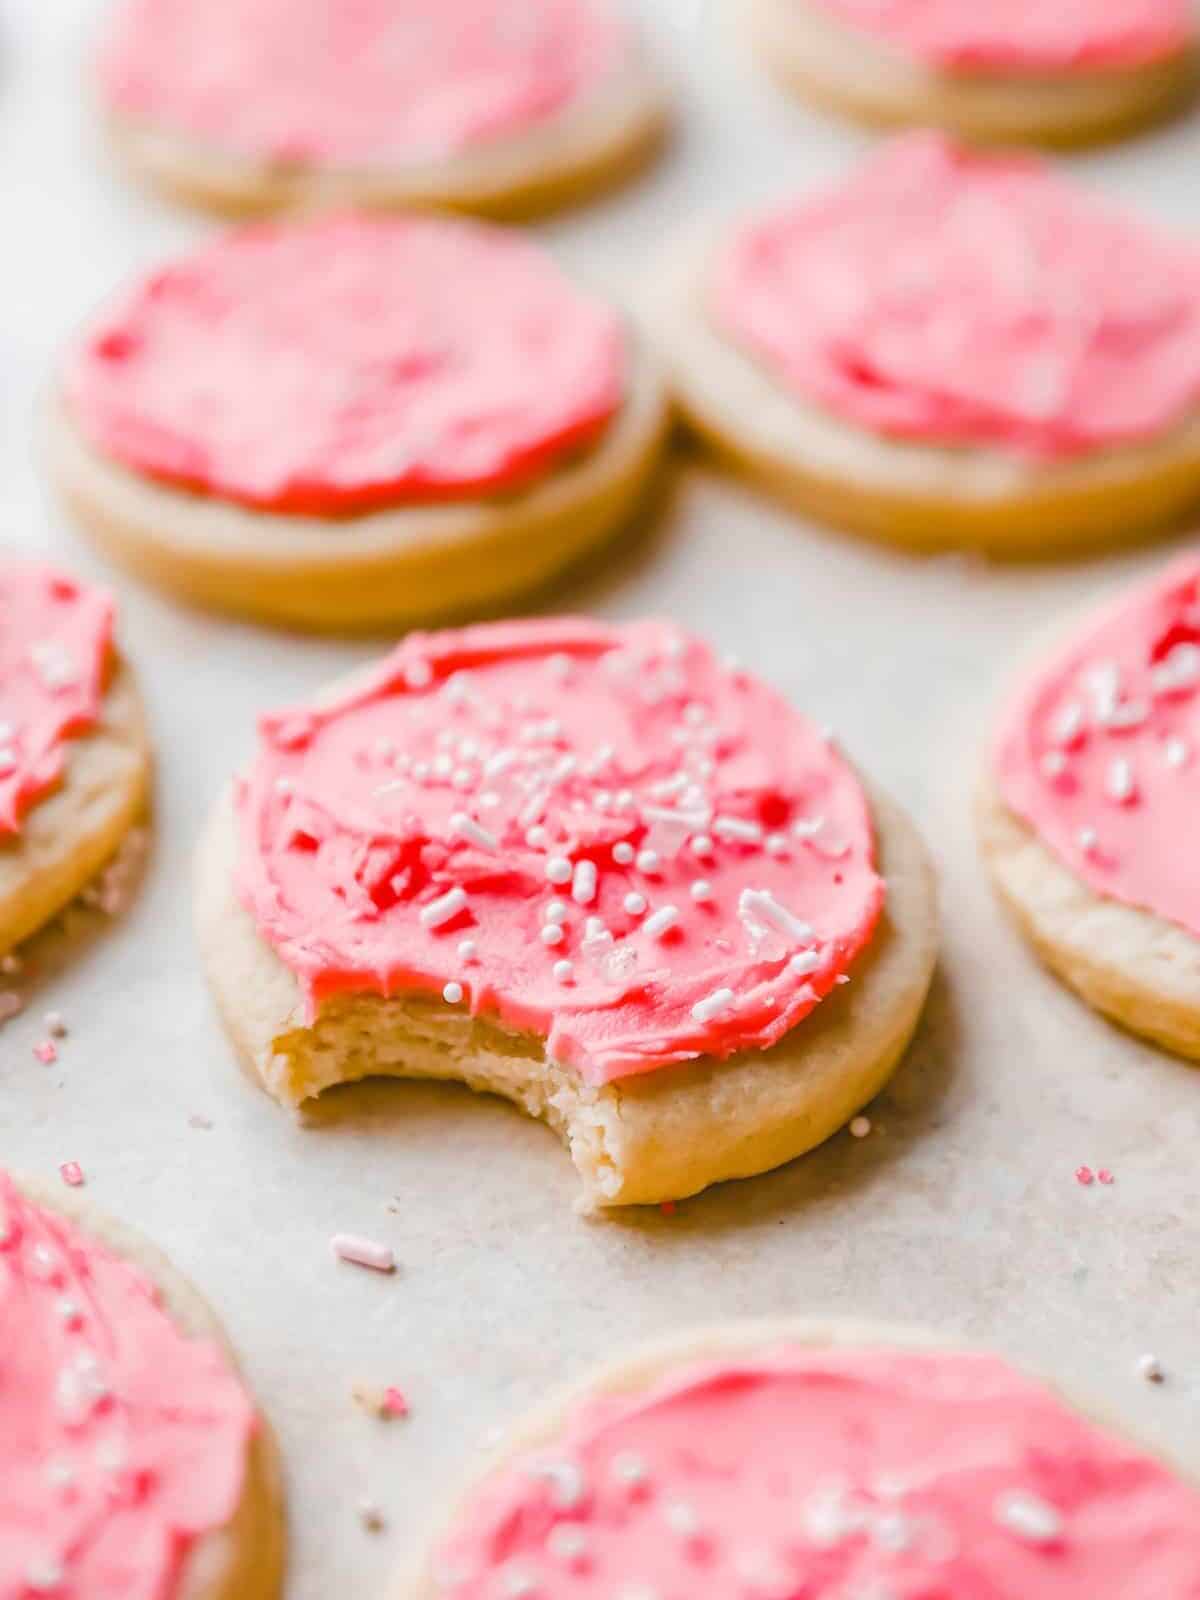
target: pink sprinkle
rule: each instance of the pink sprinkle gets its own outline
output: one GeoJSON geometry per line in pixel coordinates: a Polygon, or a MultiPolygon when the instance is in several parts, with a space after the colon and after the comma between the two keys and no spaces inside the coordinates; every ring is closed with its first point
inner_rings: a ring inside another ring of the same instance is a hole
{"type": "Polygon", "coordinates": [[[409,1405],[406,1397],[397,1386],[387,1386],[384,1391],[382,1403],[382,1410],[384,1415],[390,1417],[403,1417],[409,1414],[409,1405]]]}
{"type": "Polygon", "coordinates": [[[669,1200],[660,1203],[660,1210],[663,1215],[668,1217],[673,1216],[676,1212],[677,1207],[676,1202],[669,1200]]]}
{"type": "Polygon", "coordinates": [[[59,1171],[64,1182],[70,1187],[78,1187],[84,1184],[84,1174],[80,1164],[72,1160],[60,1165],[59,1171]]]}
{"type": "Polygon", "coordinates": [[[33,1048],[33,1054],[43,1064],[52,1064],[58,1060],[58,1051],[53,1041],[47,1038],[36,1044],[33,1048]]]}
{"type": "Polygon", "coordinates": [[[1099,1181],[1102,1185],[1111,1186],[1115,1181],[1114,1174],[1108,1169],[1100,1169],[1097,1175],[1099,1181]]]}
{"type": "Polygon", "coordinates": [[[1087,1166],[1080,1166],[1075,1173],[1075,1177],[1078,1183],[1083,1186],[1090,1186],[1094,1181],[1094,1172],[1087,1166]]]}

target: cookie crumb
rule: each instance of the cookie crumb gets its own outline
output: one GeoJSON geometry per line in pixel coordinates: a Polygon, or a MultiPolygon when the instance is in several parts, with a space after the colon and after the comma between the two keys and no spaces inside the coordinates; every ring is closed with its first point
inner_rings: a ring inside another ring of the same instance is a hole
{"type": "Polygon", "coordinates": [[[370,1501],[362,1501],[359,1506],[359,1515],[363,1528],[370,1533],[378,1533],[383,1531],[386,1526],[386,1520],[382,1509],[377,1503],[370,1501]]]}
{"type": "Polygon", "coordinates": [[[859,1114],[849,1123],[849,1131],[854,1139],[862,1139],[868,1136],[872,1130],[872,1123],[868,1117],[859,1114]]]}
{"type": "Polygon", "coordinates": [[[410,1408],[406,1396],[397,1386],[390,1385],[385,1388],[382,1399],[382,1414],[389,1418],[402,1418],[408,1416],[410,1408]]]}
{"type": "Polygon", "coordinates": [[[66,1024],[61,1014],[57,1011],[50,1011],[45,1014],[44,1024],[50,1037],[59,1038],[65,1037],[68,1031],[66,1024]]]}
{"type": "Polygon", "coordinates": [[[1105,1168],[1100,1168],[1097,1174],[1098,1181],[1103,1185],[1108,1186],[1112,1186],[1115,1182],[1114,1174],[1110,1170],[1105,1168]]]}
{"type": "Polygon", "coordinates": [[[1095,1176],[1091,1168],[1087,1166],[1081,1166],[1075,1170],[1075,1178],[1078,1184],[1082,1186],[1090,1186],[1094,1181],[1095,1176]]]}
{"type": "Polygon", "coordinates": [[[1142,1355],[1137,1362],[1137,1370],[1140,1376],[1147,1382],[1160,1385],[1165,1382],[1165,1372],[1160,1361],[1152,1354],[1148,1353],[1142,1355]]]}
{"type": "Polygon", "coordinates": [[[74,1187],[82,1186],[85,1181],[84,1173],[79,1163],[75,1161],[69,1161],[60,1165],[59,1171],[63,1181],[69,1186],[74,1187]]]}
{"type": "Polygon", "coordinates": [[[189,1114],[188,1121],[188,1125],[193,1128],[199,1130],[208,1131],[212,1129],[214,1125],[211,1119],[204,1115],[197,1113],[189,1114]]]}
{"type": "Polygon", "coordinates": [[[47,1038],[34,1045],[33,1050],[34,1057],[43,1064],[48,1065],[55,1063],[58,1058],[58,1051],[52,1039],[47,1038]]]}
{"type": "Polygon", "coordinates": [[[670,1217],[676,1214],[677,1207],[676,1201],[668,1200],[660,1203],[660,1211],[663,1216],[670,1217]]]}
{"type": "Polygon", "coordinates": [[[14,952],[10,952],[0,959],[0,972],[7,976],[18,975],[23,969],[23,960],[14,952]]]}

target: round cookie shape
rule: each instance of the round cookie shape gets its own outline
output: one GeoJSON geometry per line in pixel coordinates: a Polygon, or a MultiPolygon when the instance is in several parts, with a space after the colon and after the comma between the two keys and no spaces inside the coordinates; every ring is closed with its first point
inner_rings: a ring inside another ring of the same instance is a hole
{"type": "Polygon", "coordinates": [[[52,459],[57,478],[87,528],[109,552],[195,601],[302,626],[373,626],[471,610],[545,580],[619,527],[646,485],[666,432],[665,390],[643,347],[608,305],[576,287],[526,235],[460,219],[341,214],[237,230],[142,278],[99,316],[66,357],[53,429],[52,459]]]}
{"type": "Polygon", "coordinates": [[[741,222],[695,263],[667,275],[654,299],[689,416],[752,470],[822,517],[893,541],[930,547],[959,543],[1017,555],[1132,535],[1176,515],[1200,496],[1200,250],[1106,205],[1033,156],[985,154],[923,132],[892,140],[835,187],[741,222]]]}
{"type": "Polygon", "coordinates": [[[0,566],[0,837],[19,834],[22,816],[61,779],[69,740],[91,730],[99,719],[112,648],[113,606],[107,594],[83,587],[67,575],[42,563],[6,563],[0,566]]]}
{"type": "Polygon", "coordinates": [[[121,0],[110,19],[97,59],[100,95],[119,145],[136,169],[190,199],[224,208],[262,209],[311,200],[371,203],[437,202],[488,211],[555,203],[616,173],[645,151],[662,124],[661,97],[627,17],[609,0],[449,0],[435,7],[418,0],[366,0],[350,7],[327,0],[220,0],[200,13],[186,0],[121,0]]]}
{"type": "Polygon", "coordinates": [[[908,56],[935,67],[986,71],[1017,70],[1041,73],[1091,67],[1121,68],[1151,63],[1178,53],[1188,44],[1192,32],[1186,0],[1092,0],[1085,4],[1048,8],[1032,0],[991,0],[966,8],[950,0],[808,0],[811,5],[853,29],[862,30],[908,56]]]}
{"type": "Polygon", "coordinates": [[[92,447],[134,472],[255,509],[333,517],[394,505],[515,491],[569,454],[593,444],[620,407],[627,370],[623,334],[615,312],[574,288],[548,257],[517,234],[436,218],[338,217],[299,226],[262,225],[228,235],[150,276],[99,321],[76,351],[65,374],[65,403],[92,447]]]}
{"type": "Polygon", "coordinates": [[[768,65],[788,87],[836,111],[869,123],[942,128],[973,141],[1078,145],[1116,136],[1177,109],[1195,83],[1197,31],[1187,0],[1088,0],[1068,6],[1045,7],[994,0],[964,8],[950,0],[746,0],[755,39],[768,65]]]}
{"type": "Polygon", "coordinates": [[[470,1011],[545,1037],[549,1054],[593,1085],[704,1055],[720,1059],[748,1047],[767,1048],[795,1026],[848,972],[872,935],[883,901],[866,798],[848,764],[817,730],[750,674],[722,667],[708,647],[669,624],[610,625],[571,620],[486,626],[456,634],[409,637],[370,678],[318,708],[263,717],[259,757],[237,795],[242,844],[238,889],[260,932],[302,981],[311,1019],[320,1000],[347,989],[455,991],[470,1011]]]}
{"type": "Polygon", "coordinates": [[[47,1594],[78,1600],[260,1600],[278,1594],[281,1544],[274,1465],[253,1403],[231,1364],[211,1316],[190,1289],[130,1235],[77,1207],[64,1205],[0,1171],[0,1318],[4,1327],[4,1381],[0,1388],[0,1595],[17,1600],[47,1594]]]}
{"type": "Polygon", "coordinates": [[[612,1365],[520,1431],[500,1460],[462,1500],[414,1579],[398,1592],[412,1600],[450,1591],[466,1600],[490,1600],[516,1588],[578,1598],[621,1593],[804,1595],[806,1600],[841,1600],[848,1595],[986,1594],[994,1600],[1117,1600],[1146,1583],[1169,1595],[1191,1595],[1200,1585],[1200,1492],[1153,1457],[1080,1414],[1052,1389],[985,1352],[943,1346],[912,1334],[801,1323],[728,1328],[678,1341],[612,1365]]]}
{"type": "Polygon", "coordinates": [[[149,776],[149,747],[140,700],[131,673],[113,646],[113,605],[107,594],[78,582],[67,573],[43,563],[10,559],[0,563],[0,840],[0,950],[8,951],[38,930],[74,898],[115,853],[144,806],[149,776]]]}
{"type": "Polygon", "coordinates": [[[886,1083],[915,1028],[934,967],[937,917],[929,861],[910,823],[884,796],[868,792],[830,741],[763,684],[669,622],[611,624],[566,617],[411,636],[379,665],[311,702],[261,719],[259,753],[214,813],[197,857],[196,904],[201,954],[222,1015],[243,1059],[276,1099],[294,1105],[339,1082],[376,1075],[454,1079],[508,1097],[564,1136],[591,1207],[675,1200],[725,1178],[767,1171],[827,1138],[886,1083]]]}
{"type": "Polygon", "coordinates": [[[993,748],[981,813],[984,851],[998,888],[1043,956],[1099,1009],[1187,1056],[1200,1056],[1200,885],[1188,840],[1196,801],[1200,722],[1200,558],[1187,554],[1092,617],[1031,674],[1006,709],[993,748]]]}

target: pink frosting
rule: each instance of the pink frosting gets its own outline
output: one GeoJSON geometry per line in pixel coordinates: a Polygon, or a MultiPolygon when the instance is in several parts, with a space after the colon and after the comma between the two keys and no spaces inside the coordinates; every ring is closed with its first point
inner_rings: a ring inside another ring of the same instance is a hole
{"type": "Polygon", "coordinates": [[[258,759],[236,790],[241,844],[236,886],[259,931],[302,982],[311,1020],[319,1001],[342,990],[445,992],[452,1004],[546,1038],[549,1054],[595,1084],[691,1058],[771,1046],[840,982],[871,935],[883,901],[866,798],[850,768],[822,735],[772,691],[667,622],[616,625],[564,618],[412,636],[335,700],[262,718],[258,759]]]}
{"type": "Polygon", "coordinates": [[[1158,915],[1200,938],[1200,861],[1187,843],[1200,809],[1200,556],[1189,554],[1097,614],[1048,660],[1008,707],[995,748],[995,770],[1004,802],[1070,870],[1099,893],[1158,915]]]}
{"type": "Polygon", "coordinates": [[[248,1445],[256,1424],[250,1401],[215,1344],[185,1338],[163,1310],[150,1281],[80,1229],[27,1201],[5,1173],[0,1174],[0,1600],[168,1600],[177,1593],[182,1564],[194,1541],[228,1523],[241,1498],[248,1445]]]}
{"type": "Polygon", "coordinates": [[[315,166],[393,166],[448,156],[536,128],[589,96],[613,77],[630,49],[629,29],[603,0],[284,0],[123,0],[112,19],[99,61],[102,95],[118,115],[251,158],[315,166]]]}
{"type": "Polygon", "coordinates": [[[622,402],[626,363],[624,334],[615,312],[575,289],[545,254],[521,235],[458,219],[338,217],[300,224],[262,225],[231,233],[144,279],[98,321],[67,366],[66,395],[73,417],[96,449],[138,472],[254,507],[288,513],[348,514],[390,504],[468,497],[521,487],[595,441],[622,402]]]}
{"type": "Polygon", "coordinates": [[[1183,51],[1194,35],[1188,0],[1073,0],[1048,4],[1043,0],[896,0],[806,0],[840,22],[874,36],[887,45],[934,68],[1035,73],[1093,69],[1137,68],[1183,51]]]}
{"type": "Polygon", "coordinates": [[[638,1395],[591,1399],[575,1409],[554,1442],[502,1469],[469,1501],[437,1555],[435,1575],[456,1600],[501,1600],[519,1594],[558,1600],[695,1600],[1080,1600],[1196,1600],[1200,1593],[1200,1495],[1151,1458],[1076,1416],[1046,1388],[984,1354],[919,1354],[879,1349],[813,1350],[785,1346],[756,1358],[687,1366],[638,1395]]]}
{"type": "Polygon", "coordinates": [[[112,643],[113,606],[107,594],[86,587],[43,563],[0,562],[0,839],[19,833],[22,818],[61,778],[68,740],[92,728],[99,717],[112,643]]]}
{"type": "Polygon", "coordinates": [[[1159,436],[1194,413],[1200,394],[1200,248],[1117,213],[1034,157],[973,153],[936,134],[918,133],[891,141],[834,190],[790,204],[740,228],[720,255],[710,286],[710,308],[717,325],[799,398],[871,432],[924,443],[1002,447],[1038,459],[1064,458],[1159,436]]]}

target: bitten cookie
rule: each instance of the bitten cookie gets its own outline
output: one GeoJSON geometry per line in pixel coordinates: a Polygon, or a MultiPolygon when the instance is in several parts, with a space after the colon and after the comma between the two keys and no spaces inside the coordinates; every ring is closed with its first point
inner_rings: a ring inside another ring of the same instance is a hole
{"type": "Polygon", "coordinates": [[[150,757],[142,708],[131,671],[113,647],[113,606],[109,597],[44,564],[10,560],[0,561],[0,952],[11,950],[62,910],[90,881],[116,850],[146,802],[150,757]]]}
{"type": "Polygon", "coordinates": [[[235,1368],[219,1326],[194,1289],[142,1238],[70,1198],[0,1172],[0,1325],[4,1329],[0,1425],[0,1596],[21,1600],[47,1595],[67,1600],[271,1600],[279,1594],[283,1541],[278,1470],[271,1441],[235,1368]]]}
{"type": "Polygon", "coordinates": [[[51,470],[82,525],[106,551],[146,578],[206,606],[303,627],[347,630],[478,612],[549,580],[625,525],[646,489],[665,439],[669,411],[656,364],[616,312],[569,282],[548,256],[521,234],[458,219],[340,217],[240,229],[141,281],[99,318],[66,361],[51,430],[51,470]]]}
{"type": "Polygon", "coordinates": [[[1200,878],[1191,836],[1200,794],[1200,556],[1187,555],[1092,616],[1028,677],[1005,711],[983,784],[979,808],[980,842],[994,885],[1043,960],[1101,1013],[1179,1054],[1200,1061],[1200,878]]]}
{"type": "Polygon", "coordinates": [[[216,812],[199,851],[196,891],[201,952],[219,1007],[242,1057],[275,1097],[293,1106],[337,1083],[373,1075],[446,1078],[505,1095],[564,1137],[591,1208],[673,1199],[786,1162],[836,1131],[887,1082],[916,1026],[935,962],[936,915],[930,865],[911,823],[883,796],[868,796],[836,748],[774,692],[671,624],[557,619],[411,636],[374,669],[315,703],[262,718],[257,758],[216,812]]]}
{"type": "Polygon", "coordinates": [[[396,1592],[400,1600],[429,1600],[448,1593],[469,1600],[540,1592],[558,1597],[724,1595],[754,1600],[891,1600],[903,1596],[986,1596],[991,1600],[1127,1600],[1131,1594],[1191,1595],[1200,1588],[1200,1492],[1165,1464],[1091,1418],[1046,1384],[990,1354],[899,1329],[804,1320],[735,1325],[653,1346],[604,1369],[516,1430],[491,1467],[464,1497],[396,1592]]]}
{"type": "Polygon", "coordinates": [[[837,186],[758,216],[677,257],[659,277],[647,308],[674,373],[683,411],[716,447],[809,515],[891,543],[917,548],[961,547],[1026,557],[1133,538],[1175,519],[1200,500],[1200,246],[1123,216],[1034,157],[975,154],[934,134],[912,134],[890,142],[837,186]]]}
{"type": "Polygon", "coordinates": [[[1070,5],[1042,4],[1037,0],[911,0],[745,0],[753,36],[767,64],[787,86],[836,111],[872,123],[938,126],[974,140],[1076,145],[1118,135],[1177,108],[1195,82],[1196,28],[1189,0],[1085,0],[1070,5]]]}
{"type": "Polygon", "coordinates": [[[117,151],[131,171],[186,202],[234,213],[332,205],[437,205],[493,215],[527,214],[576,200],[630,173],[656,145],[666,121],[666,97],[638,34],[611,0],[357,0],[354,5],[302,0],[120,0],[110,18],[97,63],[100,99],[117,151]]]}

